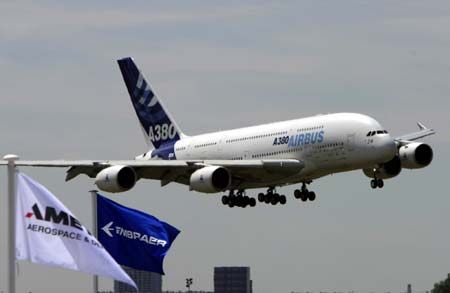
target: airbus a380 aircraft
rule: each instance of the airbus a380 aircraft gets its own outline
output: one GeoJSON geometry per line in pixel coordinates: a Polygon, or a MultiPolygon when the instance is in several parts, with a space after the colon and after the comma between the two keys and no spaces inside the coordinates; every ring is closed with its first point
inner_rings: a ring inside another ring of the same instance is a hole
{"type": "Polygon", "coordinates": [[[314,201],[316,197],[314,192],[308,190],[307,186],[314,180],[333,173],[362,169],[365,175],[371,178],[370,184],[372,188],[383,188],[383,180],[397,176],[403,168],[412,169],[427,167],[432,160],[433,152],[429,145],[415,140],[436,133],[419,123],[419,132],[393,138],[375,119],[365,115],[350,113],[342,113],[316,116],[194,136],[188,136],[183,133],[151,89],[148,83],[131,58],[118,59],[119,66],[146,139],[154,148],[132,160],[122,161],[16,161],[18,166],[70,167],[65,180],[69,180],[80,174],[85,174],[94,179],[99,189],[109,192],[122,192],[133,188],[137,180],[144,178],[160,180],[162,186],[172,182],[188,185],[189,189],[204,193],[229,193],[222,197],[222,203],[231,207],[236,206],[243,207],[256,205],[256,199],[246,195],[246,189],[267,188],[267,192],[258,194],[258,201],[274,205],[286,203],[286,196],[277,193],[275,188],[293,184],[301,184],[301,188],[294,191],[294,197],[305,201],[314,201]]]}

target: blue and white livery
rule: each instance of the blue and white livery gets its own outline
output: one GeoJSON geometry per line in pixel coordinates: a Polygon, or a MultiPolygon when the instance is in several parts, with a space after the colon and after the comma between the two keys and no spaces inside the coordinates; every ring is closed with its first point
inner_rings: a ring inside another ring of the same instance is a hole
{"type": "Polygon", "coordinates": [[[385,180],[399,175],[402,169],[416,169],[428,166],[433,159],[433,151],[429,145],[416,140],[436,133],[418,122],[419,131],[394,138],[374,119],[366,115],[354,113],[340,113],[315,116],[193,136],[185,136],[151,89],[149,84],[131,57],[117,60],[134,108],[140,122],[147,143],[154,147],[133,160],[116,161],[17,161],[17,165],[32,166],[70,167],[65,178],[69,180],[80,174],[85,174],[94,179],[99,189],[109,192],[121,192],[131,189],[139,179],[151,179],[160,180],[162,186],[175,182],[189,186],[189,190],[193,190],[204,193],[214,193],[227,192],[222,198],[222,203],[231,207],[256,206],[256,198],[246,195],[246,189],[266,188],[266,192],[260,192],[257,196],[258,201],[273,205],[286,203],[286,196],[278,193],[275,188],[293,184],[300,184],[301,188],[294,190],[294,197],[306,201],[314,201],[317,195],[307,187],[312,181],[330,174],[361,169],[365,175],[372,179],[370,183],[372,188],[382,188],[385,180]]]}
{"type": "Polygon", "coordinates": [[[155,151],[152,157],[158,157],[164,159],[176,159],[173,151],[175,142],[179,140],[183,136],[178,127],[165,110],[162,104],[153,92],[144,77],[131,58],[125,58],[117,61],[129,93],[135,110],[146,138],[147,143],[151,144],[155,147],[155,151]]]}

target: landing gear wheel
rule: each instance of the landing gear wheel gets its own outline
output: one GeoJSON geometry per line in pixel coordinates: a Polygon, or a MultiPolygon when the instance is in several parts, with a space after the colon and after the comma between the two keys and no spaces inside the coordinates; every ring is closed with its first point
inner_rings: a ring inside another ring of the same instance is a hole
{"type": "Polygon", "coordinates": [[[234,198],[230,198],[228,204],[229,207],[232,208],[235,206],[235,199],[234,198]]]}
{"type": "Polygon", "coordinates": [[[306,192],[302,192],[301,197],[300,197],[303,202],[306,202],[308,198],[308,193],[306,192]]]}
{"type": "Polygon", "coordinates": [[[377,180],[377,185],[379,188],[383,188],[384,184],[384,181],[381,179],[377,179],[376,182],[377,180]]]}
{"type": "Polygon", "coordinates": [[[281,195],[279,199],[279,203],[282,205],[286,204],[287,200],[285,195],[281,195]]]}
{"type": "Polygon", "coordinates": [[[222,197],[222,203],[223,205],[227,205],[229,202],[229,197],[225,195],[223,196],[222,197]]]}
{"type": "Polygon", "coordinates": [[[378,186],[377,181],[377,180],[374,179],[370,181],[370,185],[373,189],[377,188],[377,184],[378,186]]]}
{"type": "Polygon", "coordinates": [[[243,197],[243,208],[248,207],[246,206],[250,204],[250,198],[248,196],[244,196],[246,197],[243,197]]]}
{"type": "Polygon", "coordinates": [[[279,196],[278,194],[274,194],[274,196],[272,198],[271,203],[272,205],[276,205],[279,201],[279,196]]]}
{"type": "Polygon", "coordinates": [[[297,199],[301,198],[301,191],[298,189],[297,188],[294,192],[294,197],[297,199]]]}
{"type": "Polygon", "coordinates": [[[259,193],[258,196],[258,201],[260,202],[264,202],[265,200],[265,194],[261,193],[259,193]]]}
{"type": "Polygon", "coordinates": [[[315,192],[311,191],[312,192],[308,192],[307,197],[309,201],[314,201],[316,197],[315,192]]]}
{"type": "Polygon", "coordinates": [[[255,207],[256,205],[256,199],[255,198],[251,198],[250,197],[249,202],[250,207],[255,207]]]}
{"type": "Polygon", "coordinates": [[[240,207],[244,207],[244,200],[243,196],[237,196],[236,199],[236,206],[240,207]]]}
{"type": "Polygon", "coordinates": [[[266,194],[265,197],[264,201],[267,205],[268,204],[273,200],[271,199],[275,196],[272,194],[266,194]]]}

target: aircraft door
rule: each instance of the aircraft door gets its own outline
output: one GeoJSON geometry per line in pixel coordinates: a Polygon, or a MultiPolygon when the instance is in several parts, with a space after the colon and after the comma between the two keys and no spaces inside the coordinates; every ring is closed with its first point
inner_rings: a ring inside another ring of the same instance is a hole
{"type": "Polygon", "coordinates": [[[224,136],[221,136],[217,143],[216,154],[217,152],[217,158],[220,159],[224,159],[223,154],[223,145],[222,145],[226,140],[224,136]]]}
{"type": "Polygon", "coordinates": [[[351,134],[348,134],[347,137],[347,150],[350,152],[354,150],[355,146],[354,143],[355,145],[355,133],[351,134]]]}
{"type": "Polygon", "coordinates": [[[189,159],[193,158],[192,157],[192,153],[191,155],[192,150],[191,148],[191,144],[189,141],[186,146],[186,157],[189,159]]]}

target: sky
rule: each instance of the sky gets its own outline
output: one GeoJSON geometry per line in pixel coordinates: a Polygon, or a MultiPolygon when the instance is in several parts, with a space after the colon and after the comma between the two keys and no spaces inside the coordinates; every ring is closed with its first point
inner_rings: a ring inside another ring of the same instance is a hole
{"type": "MultiPolygon", "coordinates": [[[[220,204],[220,196],[189,192],[186,186],[171,184],[162,189],[157,181],[139,181],[134,189],[122,194],[105,194],[115,201],[151,213],[182,230],[166,258],[163,289],[183,291],[186,277],[194,278],[193,289],[213,290],[213,266],[250,266],[255,293],[310,291],[406,292],[406,284],[411,283],[415,292],[424,292],[450,273],[450,196],[448,189],[450,102],[450,2],[444,1],[304,1],[110,1],[104,2],[82,1],[2,1],[0,5],[0,154],[15,153],[23,159],[129,159],[148,150],[116,62],[119,57],[132,56],[181,128],[187,135],[336,112],[359,112],[375,117],[393,136],[416,131],[417,120],[436,130],[437,134],[424,140],[434,148],[434,160],[428,168],[403,171],[397,178],[386,180],[384,189],[371,190],[369,180],[360,170],[324,177],[311,185],[318,198],[311,204],[293,199],[294,186],[278,189],[289,197],[286,206],[259,205],[251,209],[230,209],[220,204]]],[[[87,274],[20,262],[17,280],[18,292],[50,293],[57,292],[89,292],[92,278],[87,274]]],[[[90,196],[88,191],[95,187],[92,179],[82,176],[65,183],[65,169],[21,168],[23,172],[47,186],[87,226],[91,224],[90,196]]],[[[6,171],[0,167],[0,236],[6,240],[6,171]]],[[[6,248],[4,239],[0,244],[0,291],[6,286],[6,248]]],[[[100,289],[111,290],[113,281],[101,278],[100,289]]]]}

